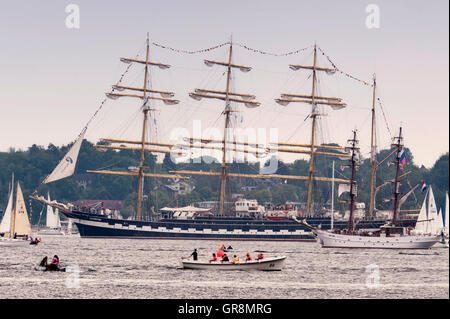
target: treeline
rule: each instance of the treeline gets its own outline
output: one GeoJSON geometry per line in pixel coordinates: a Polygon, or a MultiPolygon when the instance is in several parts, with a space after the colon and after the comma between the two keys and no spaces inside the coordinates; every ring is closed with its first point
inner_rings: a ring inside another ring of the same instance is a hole
{"type": "MultiPolygon", "coordinates": [[[[134,214],[136,209],[137,189],[137,178],[129,176],[106,175],[86,173],[87,170],[115,170],[126,171],[139,165],[139,152],[131,150],[116,150],[99,151],[91,142],[84,140],[78,158],[76,171],[74,176],[48,184],[41,184],[42,180],[50,173],[71,146],[57,147],[51,144],[46,147],[34,145],[25,150],[4,152],[0,152],[0,211],[6,207],[12,172],[16,181],[20,181],[22,189],[26,198],[36,190],[42,195],[50,194],[51,198],[63,202],[75,201],[81,199],[107,199],[124,200],[125,204],[122,214],[126,217],[134,214]]],[[[220,178],[213,176],[193,176],[188,180],[194,189],[189,194],[177,196],[166,186],[174,182],[172,180],[147,178],[144,188],[144,206],[149,210],[156,210],[164,206],[187,205],[200,201],[216,201],[219,197],[220,178]]],[[[249,199],[257,199],[260,204],[267,202],[282,204],[287,201],[306,202],[307,196],[307,182],[298,180],[230,178],[227,181],[227,201],[231,201],[231,194],[242,194],[249,199]]],[[[431,169],[416,166],[411,152],[406,148],[407,163],[401,173],[408,173],[400,186],[402,194],[422,181],[432,186],[438,207],[444,207],[445,195],[449,188],[449,157],[447,153],[439,158],[431,169]]],[[[187,170],[220,172],[220,164],[209,158],[199,163],[173,163],[167,153],[162,163],[157,163],[155,156],[147,153],[145,163],[147,173],[167,173],[172,170],[187,170]]],[[[346,161],[330,157],[316,156],[315,167],[317,171],[316,176],[332,177],[332,161],[335,160],[335,178],[348,178],[349,174],[348,169],[340,170],[346,161]]],[[[357,173],[358,191],[358,202],[365,202],[367,210],[369,205],[370,159],[363,159],[357,173]]],[[[309,161],[297,160],[289,164],[279,160],[276,174],[287,175],[308,176],[309,161]]],[[[320,206],[329,205],[331,197],[331,182],[314,182],[313,202],[320,206]]],[[[392,185],[388,184],[377,192],[376,209],[392,209],[392,202],[384,202],[385,198],[392,197],[392,185]]],[[[377,186],[394,177],[395,173],[394,165],[389,165],[391,158],[381,164],[377,174],[377,186]]],[[[229,172],[248,174],[259,174],[259,163],[232,163],[229,172]]],[[[401,209],[415,209],[421,206],[424,196],[419,187],[401,209]]],[[[32,223],[37,223],[42,208],[41,204],[31,201],[32,223]]],[[[380,162],[390,154],[392,150],[383,150],[376,156],[380,162]]],[[[345,204],[335,204],[336,209],[345,209],[345,204]]]]}

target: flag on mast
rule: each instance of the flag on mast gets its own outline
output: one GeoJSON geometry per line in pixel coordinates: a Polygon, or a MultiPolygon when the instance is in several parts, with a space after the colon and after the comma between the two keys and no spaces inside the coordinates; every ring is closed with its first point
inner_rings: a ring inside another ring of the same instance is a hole
{"type": "Polygon", "coordinates": [[[85,128],[83,131],[67,153],[55,168],[52,173],[47,176],[42,183],[44,184],[48,183],[71,176],[74,173],[79,152],[86,130],[85,128]]]}
{"type": "Polygon", "coordinates": [[[402,148],[402,150],[400,154],[400,161],[401,169],[403,169],[403,167],[406,163],[406,154],[402,148]]]}
{"type": "Polygon", "coordinates": [[[427,189],[427,185],[426,185],[425,181],[422,181],[422,185],[421,190],[423,192],[427,189]]]}

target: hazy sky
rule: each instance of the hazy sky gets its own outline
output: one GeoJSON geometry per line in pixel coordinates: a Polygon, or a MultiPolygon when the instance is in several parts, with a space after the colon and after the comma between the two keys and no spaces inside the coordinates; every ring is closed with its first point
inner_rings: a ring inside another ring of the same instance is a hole
{"type": "MultiPolygon", "coordinates": [[[[449,149],[449,21],[447,0],[417,1],[234,1],[164,1],[2,1],[0,11],[0,152],[12,147],[25,149],[33,144],[46,146],[50,143],[60,146],[72,142],[98,107],[112,84],[116,83],[126,67],[118,58],[142,55],[147,31],[152,41],[178,49],[193,50],[206,48],[229,41],[231,34],[234,42],[253,48],[276,53],[290,52],[317,43],[343,71],[367,81],[376,73],[384,113],[377,113],[377,131],[380,148],[388,147],[399,126],[404,126],[405,145],[412,150],[415,163],[429,167],[449,149]],[[67,28],[65,7],[71,3],[78,5],[80,12],[80,28],[67,28]],[[380,28],[368,28],[366,6],[375,3],[380,11],[380,28]]],[[[310,49],[294,55],[279,57],[258,54],[235,45],[233,49],[233,62],[254,67],[250,73],[235,72],[232,90],[256,95],[261,107],[254,109],[243,108],[236,119],[241,127],[278,128],[280,140],[301,143],[309,142],[310,122],[304,120],[311,110],[308,105],[294,104],[284,107],[273,102],[282,93],[310,94],[310,80],[306,71],[291,71],[288,64],[312,64],[312,53],[310,49]]],[[[170,70],[152,70],[152,88],[173,91],[181,102],[176,106],[159,105],[156,137],[161,141],[167,141],[173,127],[184,127],[192,131],[192,120],[201,120],[202,128],[222,126],[221,112],[224,103],[208,101],[198,102],[189,98],[187,94],[196,88],[224,89],[224,69],[219,67],[209,68],[203,64],[203,59],[226,60],[228,52],[228,46],[205,53],[188,55],[151,46],[151,60],[173,65],[170,70]]],[[[371,98],[371,88],[337,74],[332,76],[322,74],[318,90],[321,95],[342,97],[349,105],[342,111],[323,110],[328,114],[321,123],[320,141],[344,144],[354,128],[359,130],[363,155],[368,156],[371,98]]],[[[100,137],[130,138],[139,136],[140,126],[139,101],[129,99],[122,101],[108,101],[90,126],[86,137],[94,142],[100,137]]],[[[142,85],[142,67],[131,68],[123,84],[133,86],[142,85]]],[[[326,58],[321,55],[318,61],[321,66],[331,67],[326,58]]]]}

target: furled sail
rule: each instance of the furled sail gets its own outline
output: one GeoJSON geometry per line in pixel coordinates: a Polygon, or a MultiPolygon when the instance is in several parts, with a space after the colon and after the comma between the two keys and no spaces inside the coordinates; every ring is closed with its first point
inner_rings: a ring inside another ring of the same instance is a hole
{"type": "Polygon", "coordinates": [[[28,214],[26,209],[26,205],[24,200],[22,191],[19,183],[17,183],[16,201],[14,211],[13,218],[14,222],[13,229],[14,234],[22,236],[26,235],[31,236],[31,226],[29,220],[28,214]]]}
{"type": "Polygon", "coordinates": [[[86,130],[86,128],[72,146],[68,152],[55,168],[51,174],[47,176],[43,182],[44,184],[48,183],[71,176],[74,173],[79,152],[86,130]]]}

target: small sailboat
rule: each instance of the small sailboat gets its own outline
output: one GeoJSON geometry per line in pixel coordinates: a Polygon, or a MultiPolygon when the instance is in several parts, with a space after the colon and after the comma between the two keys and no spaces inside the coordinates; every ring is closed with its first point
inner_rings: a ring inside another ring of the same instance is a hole
{"type": "Polygon", "coordinates": [[[17,246],[30,244],[29,238],[31,237],[32,233],[26,206],[21,188],[19,182],[17,182],[16,200],[13,208],[12,204],[13,200],[13,186],[11,189],[7,207],[0,226],[0,233],[3,235],[0,239],[0,246],[17,246]]]}
{"type": "Polygon", "coordinates": [[[432,187],[430,186],[425,196],[413,233],[417,235],[435,235],[440,234],[443,228],[443,222],[438,213],[433,192],[432,187]]]}
{"type": "MultiPolygon", "coordinates": [[[[38,231],[38,235],[64,235],[64,233],[61,229],[61,225],[58,208],[53,209],[50,205],[47,205],[46,218],[46,228],[38,231]]],[[[47,195],[48,202],[51,202],[49,194],[47,195]]]]}

